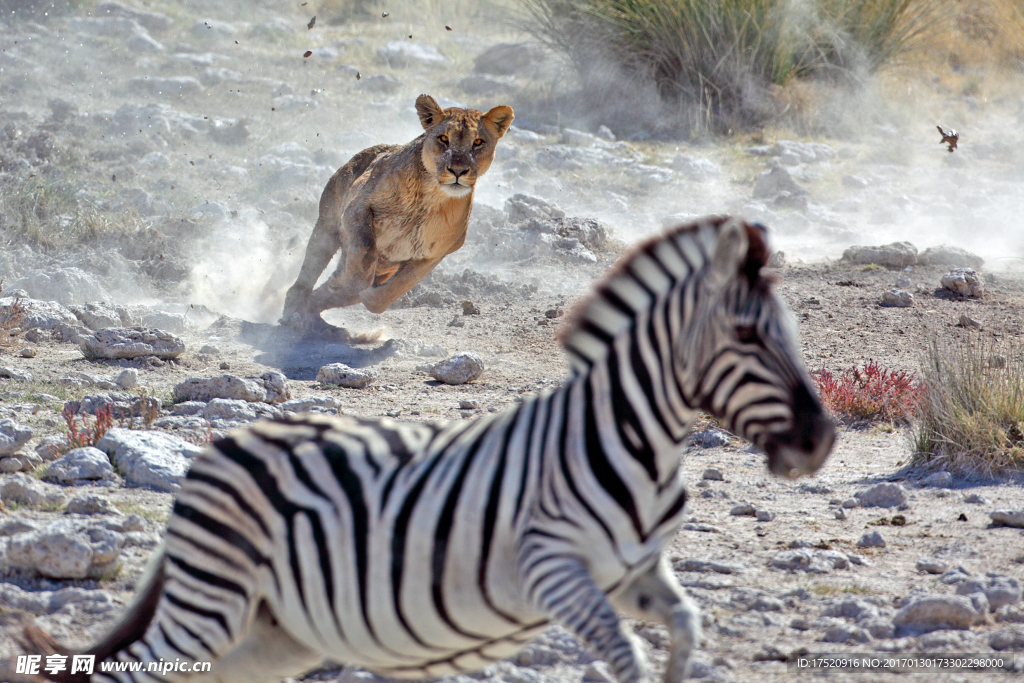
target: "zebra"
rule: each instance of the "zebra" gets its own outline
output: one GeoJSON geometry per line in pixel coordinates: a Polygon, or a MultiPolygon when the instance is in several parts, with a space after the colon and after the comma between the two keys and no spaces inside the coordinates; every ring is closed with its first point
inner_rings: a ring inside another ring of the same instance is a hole
{"type": "MultiPolygon", "coordinates": [[[[765,227],[720,215],[677,227],[632,249],[567,319],[561,339],[570,359],[571,374],[563,384],[503,412],[443,425],[316,415],[259,423],[215,441],[192,466],[175,501],[164,541],[126,614],[107,636],[87,651],[99,662],[213,662],[210,673],[101,672],[52,675],[51,680],[140,682],[153,680],[270,683],[330,663],[354,664],[392,678],[434,677],[477,670],[514,654],[553,622],[566,627],[607,662],[619,683],[638,683],[646,675],[643,650],[618,615],[665,623],[672,642],[664,683],[683,681],[691,654],[702,638],[697,604],[681,589],[662,553],[680,526],[687,497],[679,465],[685,438],[701,409],[765,451],[770,472],[788,479],[817,471],[830,452],[836,431],[817,398],[796,344],[796,325],[763,269],[769,255],[765,227]]],[[[28,625],[23,637],[35,651],[61,651],[43,631],[28,625]]]]}

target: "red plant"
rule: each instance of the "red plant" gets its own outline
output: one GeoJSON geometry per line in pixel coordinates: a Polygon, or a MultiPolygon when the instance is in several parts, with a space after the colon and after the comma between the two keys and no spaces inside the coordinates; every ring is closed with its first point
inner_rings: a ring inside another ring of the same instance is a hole
{"type": "Polygon", "coordinates": [[[69,449],[73,449],[88,446],[95,446],[99,441],[114,424],[113,413],[111,405],[106,405],[97,408],[95,421],[91,427],[85,415],[82,419],[82,427],[78,428],[74,411],[67,407],[61,412],[67,424],[67,441],[69,449]]]}
{"type": "Polygon", "coordinates": [[[858,420],[879,420],[891,422],[907,422],[913,414],[923,394],[923,388],[912,373],[885,369],[870,359],[862,370],[855,367],[841,372],[838,376],[824,368],[814,375],[822,402],[827,409],[838,416],[858,420]]]}

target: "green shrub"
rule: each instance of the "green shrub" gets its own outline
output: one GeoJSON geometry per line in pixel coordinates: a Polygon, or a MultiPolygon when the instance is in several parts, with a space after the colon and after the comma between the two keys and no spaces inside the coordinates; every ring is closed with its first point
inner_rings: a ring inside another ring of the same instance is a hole
{"type": "Polygon", "coordinates": [[[968,474],[987,474],[1024,467],[1024,352],[1019,343],[996,344],[977,337],[966,337],[958,341],[944,342],[933,340],[927,348],[922,376],[924,391],[914,430],[914,461],[918,463],[939,464],[945,468],[968,474]]]}

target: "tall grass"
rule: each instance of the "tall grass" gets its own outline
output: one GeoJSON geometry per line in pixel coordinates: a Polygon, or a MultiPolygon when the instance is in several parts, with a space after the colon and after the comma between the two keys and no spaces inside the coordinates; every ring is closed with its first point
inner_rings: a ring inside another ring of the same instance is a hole
{"type": "Polygon", "coordinates": [[[612,60],[628,78],[653,84],[661,97],[674,110],[699,113],[691,122],[719,129],[759,122],[772,114],[771,89],[795,79],[820,75],[858,78],[884,68],[917,47],[934,25],[938,0],[809,0],[799,3],[788,0],[520,0],[525,14],[523,26],[541,41],[568,57],[586,81],[586,72],[601,60],[612,60]]]}
{"type": "Polygon", "coordinates": [[[955,341],[932,340],[926,350],[922,375],[924,392],[914,429],[914,462],[935,464],[966,474],[988,474],[1024,467],[1024,349],[1018,341],[998,345],[979,336],[955,341]]]}
{"type": "Polygon", "coordinates": [[[896,62],[922,46],[925,40],[936,31],[941,21],[943,4],[936,0],[817,0],[818,16],[808,32],[811,46],[809,69],[834,77],[855,78],[874,73],[885,66],[896,62]]]}

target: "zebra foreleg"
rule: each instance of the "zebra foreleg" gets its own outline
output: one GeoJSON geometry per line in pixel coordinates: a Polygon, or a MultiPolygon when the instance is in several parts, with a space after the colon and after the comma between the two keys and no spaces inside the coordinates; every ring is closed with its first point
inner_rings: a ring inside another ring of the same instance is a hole
{"type": "Polygon", "coordinates": [[[596,652],[611,668],[619,683],[640,683],[646,671],[646,657],[635,636],[624,631],[615,610],[593,580],[580,560],[568,557],[557,557],[534,568],[539,578],[530,584],[529,596],[539,610],[571,631],[593,648],[596,652]]]}
{"type": "Polygon", "coordinates": [[[664,683],[678,683],[686,677],[690,656],[701,639],[701,622],[699,608],[685,592],[672,573],[665,558],[661,557],[646,573],[642,574],[612,600],[623,613],[649,621],[660,621],[669,629],[672,645],[671,653],[664,676],[664,683]]]}

